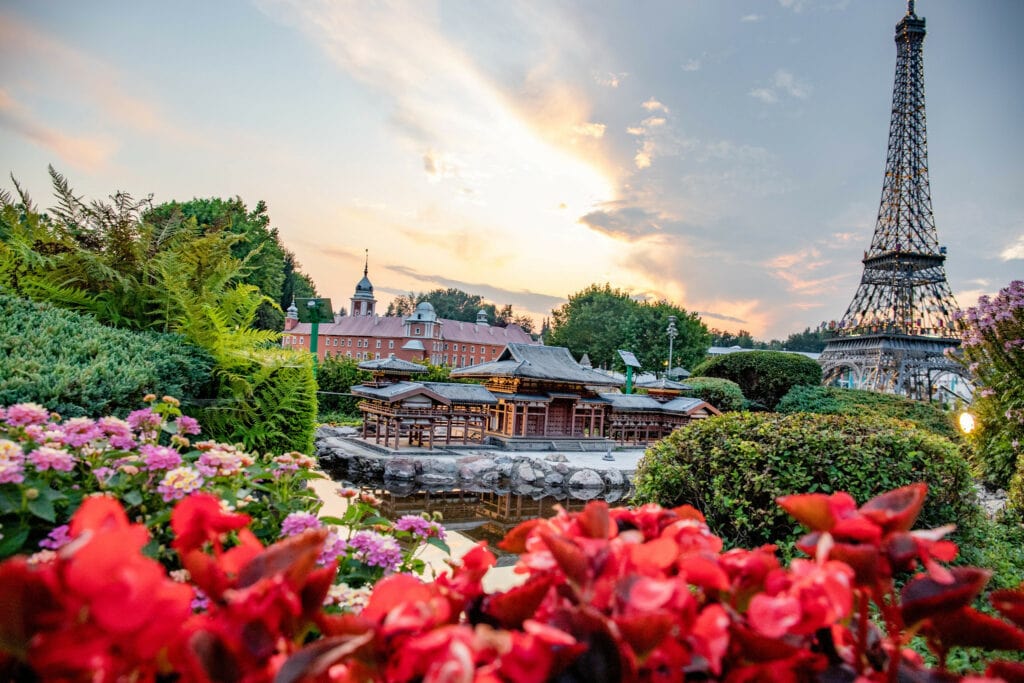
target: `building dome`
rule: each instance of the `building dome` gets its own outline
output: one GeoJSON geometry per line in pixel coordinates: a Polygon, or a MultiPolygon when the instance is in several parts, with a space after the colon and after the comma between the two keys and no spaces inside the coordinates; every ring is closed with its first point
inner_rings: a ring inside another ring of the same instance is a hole
{"type": "Polygon", "coordinates": [[[437,317],[433,305],[429,302],[424,301],[417,305],[412,315],[407,319],[414,321],[436,321],[437,317]]]}
{"type": "Polygon", "coordinates": [[[355,289],[354,298],[373,298],[373,287],[367,276],[366,272],[364,270],[364,276],[357,284],[355,289]]]}

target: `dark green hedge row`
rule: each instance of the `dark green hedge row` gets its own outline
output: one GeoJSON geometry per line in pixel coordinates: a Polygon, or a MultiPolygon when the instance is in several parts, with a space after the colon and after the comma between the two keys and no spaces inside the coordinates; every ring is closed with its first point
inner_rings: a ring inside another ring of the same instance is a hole
{"type": "Polygon", "coordinates": [[[769,410],[774,410],[779,401],[796,385],[816,385],[821,383],[822,369],[816,361],[800,354],[772,351],[749,351],[732,353],[712,358],[698,365],[693,371],[693,377],[703,376],[724,378],[737,383],[744,396],[749,400],[769,410]]]}
{"type": "Polygon", "coordinates": [[[775,503],[777,497],[797,493],[847,491],[860,503],[885,491],[922,480],[929,485],[929,496],[917,528],[930,528],[953,522],[969,528],[976,523],[978,511],[972,491],[969,467],[955,443],[904,422],[872,416],[756,413],[731,413],[697,422],[678,430],[648,450],[640,464],[635,482],[635,503],[656,502],[664,506],[692,504],[706,515],[710,528],[732,545],[753,546],[765,543],[787,545],[801,535],[796,523],[775,503]]]}
{"type": "Polygon", "coordinates": [[[187,408],[191,401],[210,396],[213,359],[207,352],[176,335],[132,332],[103,326],[91,317],[0,293],[0,406],[23,402],[35,402],[66,417],[83,416],[97,417],[110,414],[122,416],[140,407],[144,394],[171,395],[181,399],[187,408]]]}
{"type": "Polygon", "coordinates": [[[926,429],[951,439],[960,440],[960,434],[955,425],[952,413],[945,411],[939,403],[927,403],[900,396],[869,391],[819,386],[796,386],[787,393],[776,407],[777,412],[784,413],[804,412],[822,414],[863,415],[867,414],[906,420],[921,428],[926,429]]]}

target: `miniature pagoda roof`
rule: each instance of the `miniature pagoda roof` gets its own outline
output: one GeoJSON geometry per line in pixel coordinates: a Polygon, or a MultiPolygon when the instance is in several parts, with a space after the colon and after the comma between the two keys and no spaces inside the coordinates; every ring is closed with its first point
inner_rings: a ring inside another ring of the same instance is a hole
{"type": "Polygon", "coordinates": [[[673,412],[686,414],[690,414],[699,410],[705,408],[713,415],[719,415],[722,413],[717,408],[699,398],[683,397],[679,397],[660,405],[662,410],[666,412],[673,412]]]}
{"type": "Polygon", "coordinates": [[[679,366],[676,366],[665,373],[668,378],[675,379],[686,378],[691,376],[690,372],[684,368],[679,366]]]}
{"type": "Polygon", "coordinates": [[[415,363],[397,358],[391,353],[388,358],[364,361],[358,364],[358,369],[374,372],[383,372],[389,374],[418,374],[428,372],[428,368],[420,364],[415,363]]]}
{"type": "Polygon", "coordinates": [[[600,398],[610,404],[616,411],[661,411],[664,405],[648,395],[638,394],[601,393],[600,398]]]}
{"type": "Polygon", "coordinates": [[[421,384],[431,391],[446,398],[453,403],[475,403],[493,405],[497,404],[496,397],[482,385],[476,384],[427,382],[421,384]]]}
{"type": "Polygon", "coordinates": [[[514,343],[510,343],[496,360],[470,367],[451,371],[451,377],[515,377],[586,385],[605,386],[618,386],[623,383],[617,379],[584,367],[574,360],[567,348],[514,343]]]}
{"type": "Polygon", "coordinates": [[[635,384],[639,388],[661,390],[678,391],[691,390],[691,386],[665,378],[661,378],[656,380],[635,384]]]}
{"type": "Polygon", "coordinates": [[[402,381],[382,386],[360,385],[351,386],[351,393],[355,395],[389,402],[393,402],[405,399],[411,396],[423,394],[430,398],[446,405],[450,403],[449,399],[429,389],[423,383],[402,381]]]}

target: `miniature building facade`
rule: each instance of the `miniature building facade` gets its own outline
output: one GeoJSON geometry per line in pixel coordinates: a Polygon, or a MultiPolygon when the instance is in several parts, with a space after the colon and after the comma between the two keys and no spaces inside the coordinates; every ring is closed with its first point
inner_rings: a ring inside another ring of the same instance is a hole
{"type": "MultiPolygon", "coordinates": [[[[349,315],[336,316],[332,322],[319,323],[317,353],[320,360],[331,354],[362,360],[386,359],[391,356],[408,361],[428,361],[434,364],[458,368],[495,360],[508,343],[534,344],[532,337],[519,326],[513,324],[503,327],[489,325],[485,311],[478,312],[476,323],[439,318],[429,302],[420,302],[412,314],[406,317],[377,315],[373,286],[368,277],[368,266],[364,266],[363,278],[358,282],[350,300],[349,315]]],[[[293,305],[286,313],[282,342],[284,348],[306,350],[310,348],[311,323],[299,323],[297,310],[293,305]]]]}
{"type": "Polygon", "coordinates": [[[494,361],[452,371],[451,377],[482,380],[484,384],[416,382],[412,377],[425,371],[422,366],[395,358],[362,362],[359,368],[373,372],[373,381],[352,387],[352,393],[363,400],[357,405],[364,418],[362,437],[388,449],[398,450],[401,444],[432,449],[435,445],[488,444],[511,449],[544,450],[558,446],[597,450],[615,443],[643,445],[662,438],[687,422],[718,414],[718,410],[700,399],[678,396],[680,389],[668,387],[653,395],[617,394],[621,380],[578,364],[566,348],[512,343],[494,361]]]}

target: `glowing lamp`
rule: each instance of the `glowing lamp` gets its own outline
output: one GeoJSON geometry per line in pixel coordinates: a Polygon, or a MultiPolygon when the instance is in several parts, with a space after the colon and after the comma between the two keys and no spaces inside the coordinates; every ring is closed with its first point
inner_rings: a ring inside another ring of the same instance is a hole
{"type": "Polygon", "coordinates": [[[975,427],[975,417],[969,412],[965,411],[960,414],[959,419],[959,425],[962,431],[968,434],[972,432],[975,427]]]}

